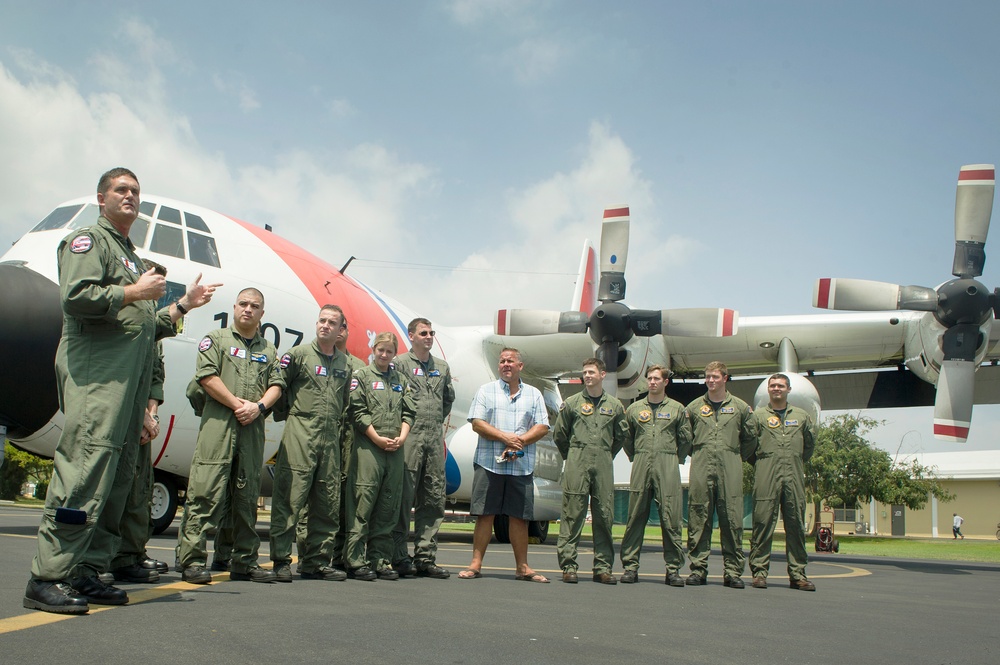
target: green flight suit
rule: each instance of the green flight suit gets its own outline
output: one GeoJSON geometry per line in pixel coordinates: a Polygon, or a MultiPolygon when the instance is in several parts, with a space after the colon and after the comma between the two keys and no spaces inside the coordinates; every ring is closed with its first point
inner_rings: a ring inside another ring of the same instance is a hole
{"type": "Polygon", "coordinates": [[[60,407],[65,414],[64,426],[54,456],[54,468],[38,533],[38,550],[32,564],[33,578],[52,581],[95,575],[106,570],[119,547],[121,518],[127,502],[139,447],[139,435],[152,377],[155,340],[175,333],[167,307],[157,311],[154,301],[143,300],[123,305],[125,287],[136,283],[145,270],[130,240],[121,234],[102,216],[94,225],[73,232],[60,243],[57,253],[61,301],[65,320],[55,362],[60,407]]]}
{"type": "MultiPolygon", "coordinates": [[[[153,477],[152,441],[139,446],[132,485],[126,507],[123,513],[120,528],[121,539],[118,550],[110,564],[112,570],[138,563],[147,557],[146,546],[152,534],[151,510],[153,477]]],[[[163,359],[162,344],[158,342],[154,356],[153,378],[148,399],[163,403],[165,374],[163,359]]],[[[145,408],[141,416],[144,422],[145,408]]],[[[140,424],[140,438],[142,430],[140,424]]]]}
{"type": "Polygon", "coordinates": [[[445,361],[431,356],[425,364],[411,351],[394,358],[395,367],[407,378],[416,409],[414,424],[404,446],[405,460],[404,482],[399,521],[393,531],[395,551],[393,561],[398,562],[409,559],[407,540],[409,529],[411,507],[414,513],[414,562],[418,570],[436,563],[437,535],[444,518],[446,497],[444,431],[444,423],[450,413],[455,396],[449,365],[445,361]]]}
{"type": "Polygon", "coordinates": [[[745,564],[742,544],[743,520],[742,461],[749,458],[756,446],[756,432],[750,407],[743,400],[727,393],[717,412],[707,398],[707,394],[692,401],[685,409],[694,430],[689,480],[688,554],[691,572],[706,576],[711,545],[713,513],[718,513],[722,553],[724,558],[724,576],[732,578],[741,577],[745,564]]]}
{"type": "Polygon", "coordinates": [[[767,577],[775,528],[780,507],[785,533],[788,575],[792,581],[806,578],[805,569],[807,562],[804,516],[806,505],[804,482],[804,464],[812,455],[817,434],[815,424],[807,412],[789,405],[782,417],[769,406],[754,412],[754,421],[759,440],[755,463],[753,523],[751,542],[750,569],[753,576],[767,577]]]}
{"type": "Polygon", "coordinates": [[[631,404],[625,413],[630,435],[624,443],[624,451],[632,463],[630,484],[628,518],[621,546],[620,556],[624,570],[638,571],[640,555],[645,530],[649,517],[651,502],[655,499],[658,505],[663,546],[663,556],[667,572],[676,574],[683,565],[684,557],[681,536],[683,496],[679,467],[690,453],[693,434],[684,406],[668,397],[654,406],[647,398],[631,404]]]}
{"type": "Polygon", "coordinates": [[[334,349],[334,355],[324,355],[315,339],[311,344],[294,346],[280,360],[279,384],[290,407],[274,469],[270,534],[270,557],[276,566],[290,563],[297,519],[308,501],[305,546],[299,550],[299,572],[313,572],[330,564],[333,554],[334,538],[338,529],[341,475],[341,431],[349,402],[352,373],[346,355],[334,349]]]}
{"type": "Polygon", "coordinates": [[[564,572],[577,570],[577,547],[586,518],[589,497],[591,510],[594,547],[593,573],[611,573],[614,560],[612,533],[614,506],[614,479],[613,458],[622,448],[628,436],[624,407],[617,398],[604,392],[596,403],[584,391],[568,397],[560,410],[553,433],[554,440],[565,463],[561,479],[563,497],[557,550],[559,566],[564,572]]]}
{"type": "MultiPolygon", "coordinates": [[[[353,444],[355,436],[354,428],[351,422],[347,422],[341,431],[341,479],[339,519],[339,524],[334,543],[333,560],[334,567],[343,567],[343,555],[351,519],[347,512],[347,508],[350,502],[347,495],[351,491],[347,480],[351,470],[353,444]]],[[[362,360],[350,354],[346,354],[352,374],[367,366],[362,360]]],[[[301,552],[304,547],[304,528],[301,520],[298,538],[301,552]]],[[[352,420],[348,413],[347,417],[348,421],[352,420]]]]}
{"type": "MultiPolygon", "coordinates": [[[[256,531],[257,511],[263,461],[265,419],[263,415],[246,426],[241,426],[231,408],[207,395],[188,483],[186,511],[180,545],[180,563],[183,568],[207,565],[206,532],[223,525],[231,529],[233,550],[230,571],[244,573],[258,565],[259,538],[256,531]]],[[[257,332],[249,344],[232,327],[210,331],[200,343],[194,378],[196,382],[211,376],[219,376],[227,388],[238,398],[259,402],[269,386],[278,384],[278,361],[274,345],[257,332]]]]}
{"type": "Polygon", "coordinates": [[[355,429],[354,448],[352,452],[352,471],[348,481],[350,486],[348,512],[350,523],[344,555],[345,565],[352,569],[368,566],[375,570],[391,566],[393,550],[392,531],[398,521],[403,484],[404,452],[408,439],[402,450],[387,452],[368,439],[366,430],[371,425],[379,435],[391,438],[399,435],[403,423],[414,424],[415,407],[405,376],[392,366],[385,374],[379,372],[373,364],[355,372],[351,395],[351,415],[355,429]]]}

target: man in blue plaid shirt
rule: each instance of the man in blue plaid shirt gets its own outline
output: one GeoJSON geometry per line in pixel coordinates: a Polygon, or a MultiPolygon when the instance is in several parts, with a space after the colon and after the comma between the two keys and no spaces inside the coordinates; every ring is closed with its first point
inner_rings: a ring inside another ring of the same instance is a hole
{"type": "Polygon", "coordinates": [[[550,581],[527,565],[528,523],[533,517],[533,474],[535,459],[534,444],[549,431],[548,417],[541,392],[519,380],[523,365],[519,351],[511,348],[501,350],[498,367],[500,379],[480,387],[471,407],[468,419],[479,438],[474,460],[475,471],[470,512],[477,516],[473,544],[473,557],[469,568],[459,574],[460,579],[480,578],[482,562],[492,534],[495,515],[508,515],[510,540],[516,561],[516,580],[546,583],[550,581]]]}

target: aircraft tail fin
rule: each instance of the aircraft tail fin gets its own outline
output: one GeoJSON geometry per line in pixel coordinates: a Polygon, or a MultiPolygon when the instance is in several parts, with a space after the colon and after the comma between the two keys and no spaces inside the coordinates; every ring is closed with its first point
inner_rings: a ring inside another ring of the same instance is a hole
{"type": "Polygon", "coordinates": [[[589,239],[585,240],[573,298],[570,304],[570,310],[583,312],[589,316],[596,307],[597,286],[599,282],[598,265],[596,252],[592,242],[589,239]]]}

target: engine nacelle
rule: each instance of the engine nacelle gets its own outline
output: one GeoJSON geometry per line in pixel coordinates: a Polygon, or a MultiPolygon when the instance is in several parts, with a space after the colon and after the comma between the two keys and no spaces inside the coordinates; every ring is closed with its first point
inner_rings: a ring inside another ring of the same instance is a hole
{"type": "MultiPolygon", "coordinates": [[[[937,384],[943,359],[942,337],[947,329],[935,317],[932,313],[927,313],[918,320],[907,323],[904,345],[904,362],[907,368],[923,380],[933,385],[937,384]]],[[[983,360],[988,350],[993,318],[989,317],[980,326],[980,336],[977,342],[975,361],[978,366],[983,360]]]]}
{"type": "MultiPolygon", "coordinates": [[[[812,416],[813,420],[818,424],[820,420],[821,406],[820,398],[817,389],[807,377],[799,374],[785,373],[789,377],[790,389],[788,396],[788,403],[794,407],[803,409],[812,416]]],[[[767,389],[768,380],[766,378],[758,387],[755,393],[753,407],[757,409],[766,407],[769,402],[769,397],[767,389]]]]}

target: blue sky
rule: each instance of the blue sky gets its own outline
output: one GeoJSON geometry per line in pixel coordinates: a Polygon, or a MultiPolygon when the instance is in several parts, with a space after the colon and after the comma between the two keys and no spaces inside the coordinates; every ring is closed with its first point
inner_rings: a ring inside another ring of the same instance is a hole
{"type": "MultiPolygon", "coordinates": [[[[746,316],[811,312],[812,284],[817,277],[846,276],[933,286],[948,279],[952,260],[955,181],[960,165],[1000,160],[1000,77],[996,47],[1000,8],[996,2],[606,2],[547,0],[433,0],[426,2],[179,2],[124,6],[119,3],[18,2],[4,9],[0,38],[0,247],[11,243],[59,202],[90,193],[101,170],[124,163],[138,172],[145,192],[186,199],[274,229],[340,266],[353,253],[352,273],[444,325],[486,323],[498,307],[567,307],[584,237],[598,238],[602,208],[626,202],[633,209],[628,302],[641,307],[727,306],[746,316]],[[374,260],[462,268],[426,270],[379,266],[374,260]]],[[[893,421],[882,444],[894,450],[905,433],[906,448],[935,449],[927,409],[876,413],[893,421]]],[[[1000,408],[977,408],[971,447],[996,447],[1000,408]]],[[[984,284],[997,285],[999,256],[987,263],[984,284]]]]}

